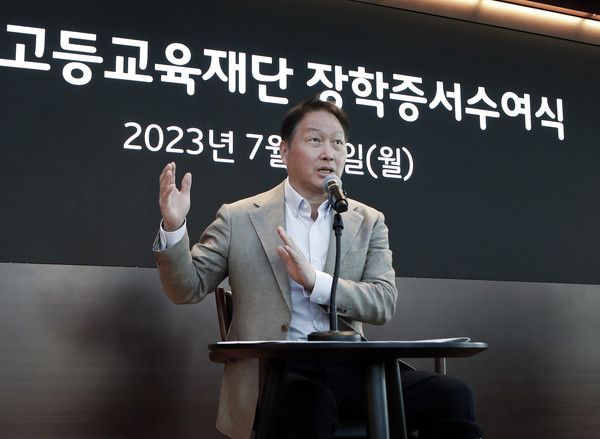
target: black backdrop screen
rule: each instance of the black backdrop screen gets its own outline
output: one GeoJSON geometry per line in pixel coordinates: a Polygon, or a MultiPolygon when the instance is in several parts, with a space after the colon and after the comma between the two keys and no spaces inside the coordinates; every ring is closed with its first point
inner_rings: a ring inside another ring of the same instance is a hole
{"type": "Polygon", "coordinates": [[[337,99],[351,118],[350,154],[343,185],[350,195],[385,212],[398,276],[587,283],[600,284],[600,209],[598,201],[600,151],[595,134],[600,120],[598,86],[600,47],[445,18],[345,0],[230,1],[180,1],[164,2],[17,2],[0,6],[0,148],[2,200],[0,261],[60,264],[154,266],[151,247],[160,219],[157,200],[158,176],[167,161],[176,161],[180,173],[193,172],[192,209],[187,221],[194,240],[209,223],[220,205],[268,189],[286,177],[277,155],[279,123],[289,106],[323,92],[337,99]]]}

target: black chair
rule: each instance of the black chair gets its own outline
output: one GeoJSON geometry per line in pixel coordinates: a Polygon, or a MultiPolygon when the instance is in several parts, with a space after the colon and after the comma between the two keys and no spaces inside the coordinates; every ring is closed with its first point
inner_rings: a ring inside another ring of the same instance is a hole
{"type": "Polygon", "coordinates": [[[233,303],[231,291],[226,290],[220,285],[215,291],[215,295],[217,310],[220,333],[222,341],[228,341],[228,331],[232,320],[233,312],[233,303]]]}

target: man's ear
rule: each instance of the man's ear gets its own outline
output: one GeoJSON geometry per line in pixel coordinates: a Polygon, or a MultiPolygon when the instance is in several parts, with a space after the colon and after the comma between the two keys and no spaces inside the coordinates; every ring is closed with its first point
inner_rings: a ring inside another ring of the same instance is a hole
{"type": "Polygon", "coordinates": [[[280,144],[280,152],[282,159],[283,163],[287,166],[287,155],[289,148],[289,146],[287,142],[282,140],[280,144]]]}

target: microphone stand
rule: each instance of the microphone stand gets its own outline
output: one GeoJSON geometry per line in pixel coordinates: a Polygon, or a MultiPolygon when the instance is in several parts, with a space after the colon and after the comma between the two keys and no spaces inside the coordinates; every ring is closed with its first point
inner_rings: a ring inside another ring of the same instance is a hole
{"type": "Polygon", "coordinates": [[[333,228],[336,238],[336,253],[335,266],[331,290],[330,303],[330,331],[314,332],[308,335],[308,341],[361,341],[361,334],[355,331],[338,331],[336,296],[336,292],[339,275],[341,239],[343,224],[340,212],[336,212],[333,223],[333,228]]]}

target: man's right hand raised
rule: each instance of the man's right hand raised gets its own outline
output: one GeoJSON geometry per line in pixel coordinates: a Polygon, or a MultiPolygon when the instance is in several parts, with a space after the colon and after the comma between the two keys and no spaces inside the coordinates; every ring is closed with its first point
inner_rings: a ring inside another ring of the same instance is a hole
{"type": "Polygon", "coordinates": [[[184,175],[181,184],[181,190],[178,190],[176,184],[176,163],[170,162],[163,170],[160,176],[159,204],[163,220],[163,227],[165,231],[170,232],[179,229],[184,223],[191,205],[190,196],[192,181],[192,176],[189,172],[184,175]]]}

